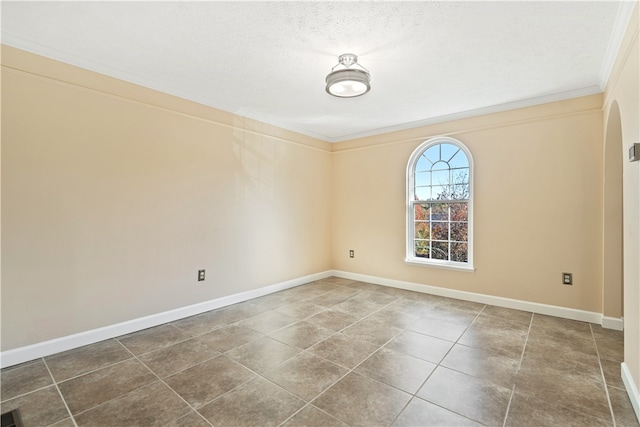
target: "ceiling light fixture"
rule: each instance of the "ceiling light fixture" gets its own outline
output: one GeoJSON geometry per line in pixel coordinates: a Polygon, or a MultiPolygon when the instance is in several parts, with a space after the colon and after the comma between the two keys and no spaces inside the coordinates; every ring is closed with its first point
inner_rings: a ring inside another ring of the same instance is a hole
{"type": "Polygon", "coordinates": [[[357,56],[353,54],[341,54],[338,59],[339,63],[332,68],[331,72],[326,77],[326,92],[334,96],[346,98],[351,97],[356,97],[367,93],[370,89],[370,82],[371,78],[369,72],[357,62],[357,56]],[[344,67],[336,71],[335,69],[340,66],[344,67]],[[357,65],[360,69],[350,68],[357,65]]]}

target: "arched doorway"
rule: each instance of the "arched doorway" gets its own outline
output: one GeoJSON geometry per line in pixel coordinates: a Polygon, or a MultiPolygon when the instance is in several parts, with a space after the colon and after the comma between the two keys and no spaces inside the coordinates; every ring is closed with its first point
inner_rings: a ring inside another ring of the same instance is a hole
{"type": "Polygon", "coordinates": [[[623,315],[623,159],[624,153],[622,141],[622,128],[618,104],[614,101],[611,106],[606,124],[606,130],[604,152],[603,222],[603,317],[603,326],[611,327],[622,326],[620,322],[610,322],[614,319],[620,319],[623,315]]]}

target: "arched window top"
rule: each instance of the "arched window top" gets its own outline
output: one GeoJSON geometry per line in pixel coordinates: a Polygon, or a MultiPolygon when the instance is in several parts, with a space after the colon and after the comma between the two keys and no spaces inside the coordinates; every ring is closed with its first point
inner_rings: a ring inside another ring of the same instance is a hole
{"type": "Polygon", "coordinates": [[[413,200],[468,200],[470,196],[470,156],[464,146],[459,142],[450,138],[435,138],[424,143],[415,150],[410,160],[408,170],[410,177],[413,200]]]}
{"type": "Polygon", "coordinates": [[[407,262],[468,270],[472,269],[472,159],[469,150],[458,140],[448,137],[437,137],[424,142],[411,154],[407,168],[407,262]]]}

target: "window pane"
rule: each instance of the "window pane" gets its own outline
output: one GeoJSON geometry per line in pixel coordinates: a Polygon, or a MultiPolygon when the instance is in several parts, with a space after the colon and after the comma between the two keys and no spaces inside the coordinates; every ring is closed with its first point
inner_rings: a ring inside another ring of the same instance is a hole
{"type": "Polygon", "coordinates": [[[429,216],[430,214],[429,210],[430,208],[428,204],[414,204],[414,219],[417,220],[429,220],[429,216]]]}
{"type": "Polygon", "coordinates": [[[430,200],[448,200],[448,195],[447,187],[445,186],[437,186],[437,185],[432,187],[430,200]]]}
{"type": "Polygon", "coordinates": [[[451,171],[452,181],[453,184],[468,184],[469,180],[469,171],[466,167],[462,169],[454,169],[451,171]]]}
{"type": "Polygon", "coordinates": [[[432,222],[432,240],[449,240],[449,222],[432,222]]]}
{"type": "Polygon", "coordinates": [[[430,176],[431,172],[429,171],[427,172],[416,172],[414,176],[414,185],[417,186],[426,186],[431,185],[430,178],[430,176]]]}
{"type": "Polygon", "coordinates": [[[451,203],[451,221],[468,221],[468,203],[451,203]]]}
{"type": "Polygon", "coordinates": [[[415,239],[426,239],[426,240],[430,239],[430,223],[426,222],[419,222],[415,224],[415,239]]]}
{"type": "Polygon", "coordinates": [[[447,242],[432,242],[432,245],[431,258],[436,259],[444,260],[448,260],[448,249],[449,243],[447,242]]]}
{"type": "Polygon", "coordinates": [[[468,226],[466,222],[464,223],[451,223],[451,240],[455,241],[468,242],[468,226]]]}
{"type": "Polygon", "coordinates": [[[418,161],[415,168],[416,171],[426,171],[431,169],[431,164],[432,164],[423,154],[418,160],[418,161]]]}
{"type": "Polygon", "coordinates": [[[436,203],[431,205],[431,220],[438,221],[444,221],[448,220],[449,216],[449,205],[445,203],[436,203]]]}
{"type": "Polygon", "coordinates": [[[466,185],[459,185],[451,186],[451,194],[449,195],[449,199],[454,200],[467,200],[469,197],[469,188],[468,184],[464,184],[466,185]]]}
{"type": "Polygon", "coordinates": [[[448,185],[450,182],[450,174],[448,168],[447,170],[433,171],[432,174],[432,180],[431,184],[434,185],[448,185]]]}
{"type": "Polygon", "coordinates": [[[461,149],[449,162],[450,166],[453,168],[465,167],[469,167],[469,163],[467,158],[465,154],[461,149]]]}
{"type": "Polygon", "coordinates": [[[414,192],[415,196],[415,200],[428,200],[430,199],[431,189],[430,187],[416,187],[414,192]]]}
{"type": "Polygon", "coordinates": [[[415,256],[417,257],[430,258],[429,241],[415,241],[415,256]]]}
{"type": "Polygon", "coordinates": [[[467,243],[451,243],[451,261],[464,262],[468,262],[468,248],[467,243]]]}
{"type": "Polygon", "coordinates": [[[456,146],[449,144],[442,144],[441,147],[441,159],[444,161],[449,162],[460,149],[456,146]]]}
{"type": "Polygon", "coordinates": [[[440,160],[440,145],[434,145],[425,151],[423,155],[424,156],[433,163],[434,163],[440,160]]]}
{"type": "Polygon", "coordinates": [[[444,170],[449,170],[450,168],[447,162],[438,161],[433,165],[431,170],[433,171],[444,170]]]}

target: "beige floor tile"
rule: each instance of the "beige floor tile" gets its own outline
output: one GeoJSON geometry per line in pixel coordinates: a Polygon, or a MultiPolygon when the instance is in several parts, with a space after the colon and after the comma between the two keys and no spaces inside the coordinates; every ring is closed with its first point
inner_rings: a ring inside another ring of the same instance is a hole
{"type": "Polygon", "coordinates": [[[349,427],[344,423],[331,416],[312,405],[308,405],[282,425],[282,427],[349,427]]]}
{"type": "Polygon", "coordinates": [[[395,427],[441,427],[445,426],[450,427],[468,427],[483,426],[481,424],[419,398],[414,397],[392,425],[395,427]]]}
{"type": "Polygon", "coordinates": [[[453,342],[411,331],[404,331],[384,346],[387,348],[434,363],[439,363],[450,350],[454,344],[453,342]]]}
{"type": "Polygon", "coordinates": [[[482,312],[480,316],[487,316],[496,317],[501,319],[519,323],[529,326],[532,319],[533,313],[525,311],[518,310],[495,306],[491,305],[487,305],[482,312]]]}
{"type": "Polygon", "coordinates": [[[263,426],[276,426],[283,422],[298,410],[304,406],[304,402],[281,388],[261,378],[256,378],[255,380],[217,399],[198,411],[216,427],[263,426]]]}
{"type": "Polygon", "coordinates": [[[367,341],[379,346],[383,345],[400,333],[402,329],[389,325],[383,320],[368,317],[344,329],[342,333],[349,336],[367,341]]]}
{"type": "Polygon", "coordinates": [[[379,288],[376,288],[372,290],[366,290],[356,295],[351,298],[355,301],[364,301],[376,304],[380,306],[385,306],[399,299],[399,297],[381,292],[377,292],[379,288]]]}
{"type": "Polygon", "coordinates": [[[438,305],[429,310],[429,311],[424,317],[442,320],[463,326],[468,326],[475,320],[478,315],[476,312],[465,311],[458,308],[446,306],[440,306],[438,305]]]}
{"type": "Polygon", "coordinates": [[[640,427],[640,424],[636,415],[629,397],[626,390],[609,386],[608,390],[617,427],[640,427]]]}
{"type": "Polygon", "coordinates": [[[153,350],[190,338],[191,336],[182,330],[170,324],[165,324],[130,334],[118,337],[118,341],[130,351],[136,355],[140,355],[153,350]]]}
{"type": "Polygon", "coordinates": [[[351,426],[371,426],[390,425],[397,416],[411,399],[411,395],[372,379],[354,373],[350,373],[314,401],[313,405],[351,426]]]}
{"type": "Polygon", "coordinates": [[[388,325],[403,329],[408,327],[416,321],[420,317],[413,314],[403,312],[401,309],[385,307],[380,310],[372,314],[368,319],[375,320],[388,325]]]}
{"type": "Polygon", "coordinates": [[[555,369],[542,365],[529,368],[523,367],[519,370],[516,382],[516,392],[533,397],[551,405],[561,405],[573,410],[601,419],[610,419],[610,411],[603,380],[576,371],[568,372],[555,369]]]}
{"type": "Polygon", "coordinates": [[[493,349],[505,356],[515,359],[521,358],[527,338],[527,328],[514,328],[510,325],[506,325],[505,322],[476,322],[469,327],[458,341],[459,344],[463,344],[475,348],[484,348],[493,349]]]}
{"type": "Polygon", "coordinates": [[[198,337],[201,341],[207,344],[210,348],[219,352],[226,352],[255,340],[264,336],[262,333],[248,327],[239,325],[230,325],[218,329],[198,337]]]}
{"type": "Polygon", "coordinates": [[[53,380],[45,364],[41,359],[7,368],[2,370],[0,378],[0,394],[2,401],[8,400],[13,398],[36,390],[47,386],[53,384],[53,380]]]}
{"type": "Polygon", "coordinates": [[[353,368],[372,354],[380,347],[370,342],[360,339],[348,336],[341,333],[338,333],[307,350],[308,352],[350,369],[353,368]]]}
{"type": "Polygon", "coordinates": [[[132,357],[132,354],[115,339],[111,339],[53,355],[45,358],[47,364],[53,376],[57,381],[61,381],[98,369],[108,366],[132,357]]]}
{"type": "Polygon", "coordinates": [[[344,302],[333,306],[332,309],[346,313],[361,319],[369,315],[383,307],[382,305],[372,302],[365,300],[356,300],[352,297],[344,302]]]}
{"type": "Polygon", "coordinates": [[[622,331],[617,331],[605,329],[597,325],[592,325],[595,340],[600,357],[615,361],[619,361],[621,363],[624,359],[624,343],[622,331]]]}
{"type": "Polygon", "coordinates": [[[600,359],[605,379],[607,386],[612,387],[623,388],[625,387],[622,380],[621,367],[621,363],[617,361],[614,361],[606,359],[600,359]]]}
{"type": "Polygon", "coordinates": [[[156,376],[140,362],[134,359],[127,360],[83,375],[60,383],[58,385],[63,396],[73,414],[77,414],[156,381],[156,376]]]}
{"type": "Polygon", "coordinates": [[[301,301],[293,303],[284,305],[277,308],[275,312],[281,313],[295,318],[299,320],[309,317],[320,312],[324,311],[326,308],[308,301],[301,301]]]}
{"type": "Polygon", "coordinates": [[[226,353],[230,357],[239,363],[255,371],[260,373],[272,368],[298,354],[302,350],[280,342],[269,337],[264,337],[244,345],[236,348],[226,353]]]}
{"type": "Polygon", "coordinates": [[[512,400],[506,422],[506,426],[511,427],[549,427],[564,426],[568,427],[603,426],[612,426],[611,421],[592,417],[579,411],[575,411],[563,405],[550,405],[536,399],[515,392],[512,400]]]}
{"type": "Polygon", "coordinates": [[[278,293],[272,293],[274,294],[269,294],[262,297],[257,298],[250,300],[254,304],[263,307],[269,310],[273,310],[280,306],[291,303],[291,301],[285,296],[278,293]]]}
{"type": "Polygon", "coordinates": [[[166,427],[211,427],[211,424],[207,421],[198,413],[194,411],[188,412],[188,414],[176,419],[169,421],[166,425],[166,427]]]}
{"type": "Polygon", "coordinates": [[[509,358],[501,355],[490,349],[475,348],[462,345],[456,344],[442,361],[441,366],[478,378],[487,380],[507,388],[512,388],[515,383],[516,374],[519,364],[519,360],[509,358]]]}
{"type": "Polygon", "coordinates": [[[188,369],[166,379],[165,381],[168,385],[194,408],[200,407],[229,391],[256,377],[255,374],[225,356],[219,356],[188,369]]]}
{"type": "Polygon", "coordinates": [[[76,421],[79,427],[85,426],[89,427],[96,426],[138,426],[143,427],[164,426],[168,422],[189,412],[190,408],[184,401],[165,385],[159,381],[148,386],[136,390],[126,395],[106,403],[76,416],[76,421]]]}
{"type": "Polygon", "coordinates": [[[51,427],[76,427],[76,425],[73,420],[74,419],[68,418],[51,425],[51,427]]]}
{"type": "Polygon", "coordinates": [[[469,312],[476,314],[481,312],[485,306],[484,304],[470,301],[466,301],[458,299],[452,298],[448,298],[444,297],[439,301],[441,306],[469,312]]]}
{"type": "Polygon", "coordinates": [[[218,312],[225,316],[229,323],[233,323],[248,319],[263,313],[268,310],[267,308],[259,305],[254,304],[250,301],[238,303],[219,309],[218,312]]]}
{"type": "Polygon", "coordinates": [[[302,353],[263,374],[264,377],[284,388],[284,389],[306,401],[310,401],[334,383],[348,372],[347,369],[308,353],[302,353]]]}
{"type": "Polygon", "coordinates": [[[536,336],[541,335],[545,336],[547,339],[554,338],[561,341],[572,340],[570,341],[581,340],[594,341],[593,335],[589,323],[538,314],[534,314],[532,319],[530,335],[536,336]]]}
{"type": "Polygon", "coordinates": [[[316,297],[308,301],[314,304],[325,307],[331,307],[335,305],[339,304],[347,300],[353,296],[361,292],[360,290],[345,288],[340,289],[342,290],[337,290],[331,291],[316,297]]]}
{"type": "MultiPolygon", "coordinates": [[[[565,373],[576,373],[589,375],[599,381],[602,377],[599,361],[593,344],[588,345],[583,349],[572,347],[569,342],[561,343],[554,340],[547,340],[535,338],[528,340],[525,350],[522,362],[522,367],[526,369],[531,368],[535,368],[539,366],[556,369],[565,373]]],[[[586,344],[589,341],[578,340],[586,344]]]]}
{"type": "Polygon", "coordinates": [[[435,368],[435,364],[398,352],[385,348],[381,348],[356,368],[354,372],[382,382],[412,394],[416,392],[435,368]]]}
{"type": "Polygon", "coordinates": [[[454,342],[458,340],[468,327],[467,325],[455,323],[430,317],[422,317],[412,324],[408,329],[408,330],[454,342]]]}
{"type": "Polygon", "coordinates": [[[152,351],[139,356],[139,360],[143,363],[160,378],[164,378],[219,355],[217,351],[213,350],[198,337],[152,351]]]}
{"type": "Polygon", "coordinates": [[[244,321],[240,322],[241,325],[248,327],[264,334],[267,334],[297,322],[299,319],[274,311],[268,311],[244,321]]]}
{"type": "Polygon", "coordinates": [[[339,311],[327,310],[306,319],[306,321],[334,331],[339,331],[360,320],[356,317],[339,311]]]}
{"type": "Polygon", "coordinates": [[[343,278],[332,276],[323,279],[322,280],[326,282],[343,286],[356,282],[354,280],[343,278]]]}
{"type": "Polygon", "coordinates": [[[213,310],[204,313],[182,319],[171,323],[172,324],[192,336],[197,336],[233,323],[231,317],[224,312],[217,310],[213,310]]]}
{"type": "Polygon", "coordinates": [[[416,396],[432,403],[476,421],[486,425],[502,425],[507,409],[512,390],[480,379],[442,367],[438,367],[419,391],[416,396]]]}
{"type": "Polygon", "coordinates": [[[355,280],[348,283],[343,286],[345,286],[353,289],[357,289],[363,291],[377,291],[382,288],[382,286],[373,284],[368,282],[356,281],[355,280]]]}
{"type": "Polygon", "coordinates": [[[329,329],[327,329],[305,321],[301,321],[270,334],[270,337],[284,343],[301,349],[305,349],[314,345],[332,336],[335,332],[329,329]]]}
{"type": "Polygon", "coordinates": [[[2,402],[0,409],[1,413],[9,412],[15,409],[19,410],[21,420],[25,426],[47,426],[62,421],[70,416],[55,386],[52,385],[38,390],[31,393],[22,395],[13,399],[2,402]]]}

